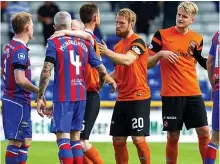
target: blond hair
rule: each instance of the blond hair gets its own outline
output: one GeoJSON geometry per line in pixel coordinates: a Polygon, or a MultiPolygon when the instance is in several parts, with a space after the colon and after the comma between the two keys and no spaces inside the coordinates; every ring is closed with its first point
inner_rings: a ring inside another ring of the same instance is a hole
{"type": "Polygon", "coordinates": [[[198,7],[195,3],[188,1],[184,2],[183,2],[179,4],[178,9],[178,10],[181,9],[185,12],[187,13],[191,13],[192,15],[196,15],[198,11],[198,7]]]}
{"type": "Polygon", "coordinates": [[[133,22],[134,26],[136,22],[136,15],[131,9],[127,8],[124,8],[120,10],[117,12],[117,15],[125,17],[128,21],[129,23],[133,22]]]}
{"type": "Polygon", "coordinates": [[[32,19],[32,15],[30,13],[22,12],[18,12],[20,13],[13,14],[12,17],[12,26],[15,33],[16,34],[18,34],[23,32],[26,25],[30,23],[32,19]]]}

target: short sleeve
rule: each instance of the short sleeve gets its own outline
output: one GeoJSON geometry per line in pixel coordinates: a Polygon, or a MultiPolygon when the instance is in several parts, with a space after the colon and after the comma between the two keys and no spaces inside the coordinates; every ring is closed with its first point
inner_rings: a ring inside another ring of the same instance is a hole
{"type": "Polygon", "coordinates": [[[53,41],[49,39],[46,46],[46,53],[45,51],[46,55],[46,59],[47,57],[52,58],[56,61],[56,49],[55,45],[53,41]]]}
{"type": "Polygon", "coordinates": [[[154,35],[152,39],[151,43],[148,48],[149,50],[149,54],[152,55],[156,54],[158,52],[162,49],[162,39],[161,34],[158,30],[154,35]]]}
{"type": "Polygon", "coordinates": [[[89,51],[88,62],[92,67],[97,67],[102,64],[102,62],[98,57],[96,54],[95,50],[94,49],[90,43],[89,47],[89,51]]]}
{"type": "Polygon", "coordinates": [[[130,47],[128,51],[134,54],[135,55],[139,56],[139,55],[143,54],[146,50],[146,46],[144,41],[142,40],[144,39],[139,38],[137,39],[132,42],[130,47]]]}
{"type": "Polygon", "coordinates": [[[26,66],[29,59],[27,58],[29,58],[28,53],[26,49],[19,49],[15,51],[12,58],[12,66],[13,64],[14,68],[24,70],[26,66]]]}

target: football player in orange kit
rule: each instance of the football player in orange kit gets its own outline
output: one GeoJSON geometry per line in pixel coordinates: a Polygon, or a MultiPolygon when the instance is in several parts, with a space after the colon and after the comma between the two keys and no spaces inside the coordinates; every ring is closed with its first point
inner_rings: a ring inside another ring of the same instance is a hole
{"type": "Polygon", "coordinates": [[[145,139],[145,136],[149,136],[150,110],[150,90],[147,84],[147,67],[148,51],[145,43],[142,38],[138,35],[133,32],[136,21],[136,15],[131,9],[124,8],[117,12],[116,17],[116,35],[122,38],[114,47],[114,52],[107,48],[105,43],[99,45],[100,53],[110,58],[115,64],[115,70],[109,75],[115,79],[118,86],[118,95],[117,100],[115,105],[111,122],[110,133],[113,137],[113,147],[114,145],[116,164],[128,164],[128,152],[126,144],[127,137],[131,136],[134,144],[135,144],[141,164],[150,164],[150,151],[145,139]]]}
{"type": "Polygon", "coordinates": [[[166,157],[166,164],[177,164],[178,146],[178,142],[181,130],[184,122],[186,129],[195,128],[198,136],[200,154],[203,161],[205,156],[207,146],[210,140],[209,129],[207,119],[207,115],[203,98],[200,89],[196,72],[196,63],[198,62],[202,67],[206,69],[206,59],[201,56],[201,53],[203,45],[203,40],[202,36],[194,31],[189,29],[189,27],[195,20],[195,16],[198,11],[198,8],[196,4],[192,2],[183,2],[178,6],[176,18],[176,25],[166,29],[161,29],[154,34],[149,50],[150,55],[148,61],[148,68],[154,67],[159,60],[162,80],[161,93],[162,103],[163,130],[168,132],[167,134],[166,157]]]}

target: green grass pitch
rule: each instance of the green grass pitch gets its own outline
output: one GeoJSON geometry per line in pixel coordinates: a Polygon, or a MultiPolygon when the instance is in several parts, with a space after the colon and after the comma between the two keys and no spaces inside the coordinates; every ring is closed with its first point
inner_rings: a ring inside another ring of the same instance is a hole
{"type": "MultiPolygon", "coordinates": [[[[57,154],[58,151],[57,146],[55,142],[33,142],[29,151],[28,163],[31,164],[59,164],[57,154]]],[[[198,148],[198,144],[196,143],[180,143],[179,146],[179,151],[178,164],[202,164],[198,148]]],[[[152,164],[165,164],[165,143],[149,143],[149,145],[151,152],[151,156],[152,164]]],[[[99,151],[103,159],[105,164],[115,164],[114,155],[112,144],[112,143],[108,142],[104,142],[106,143],[93,143],[93,144],[99,151]]],[[[129,164],[138,164],[140,163],[137,157],[136,149],[134,145],[132,143],[128,143],[129,155],[129,164]]],[[[1,143],[1,163],[4,164],[4,158],[5,150],[7,143],[6,141],[2,142],[1,143]]],[[[218,164],[220,159],[216,159],[216,164],[218,164]]]]}

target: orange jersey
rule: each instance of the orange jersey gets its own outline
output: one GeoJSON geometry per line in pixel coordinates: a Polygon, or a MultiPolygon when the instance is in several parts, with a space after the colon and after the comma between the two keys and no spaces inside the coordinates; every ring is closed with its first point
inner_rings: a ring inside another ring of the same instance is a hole
{"type": "MultiPolygon", "coordinates": [[[[98,93],[99,89],[99,75],[98,71],[94,68],[92,68],[90,64],[86,64],[85,69],[85,79],[86,87],[87,91],[97,91],[98,93]]],[[[97,42],[95,40],[94,48],[96,52],[96,55],[100,58],[101,58],[100,53],[97,42]]]]}
{"type": "Polygon", "coordinates": [[[203,40],[202,36],[195,32],[190,29],[185,35],[181,34],[176,31],[175,27],[170,27],[170,28],[157,31],[155,34],[149,47],[149,55],[153,55],[162,50],[168,50],[178,55],[179,58],[176,64],[173,64],[166,59],[160,59],[160,68],[162,80],[161,96],[186,96],[201,95],[201,91],[200,89],[196,72],[196,64],[197,62],[194,56],[194,51],[196,47],[198,54],[202,55],[201,54],[202,49],[203,45],[203,40]]]}
{"type": "Polygon", "coordinates": [[[148,51],[143,40],[136,34],[131,35],[127,40],[122,40],[117,43],[114,48],[115,52],[118,53],[122,54],[126,54],[128,51],[137,56],[137,58],[132,64],[128,66],[122,65],[116,65],[115,68],[116,76],[116,80],[118,88],[118,96],[117,101],[126,101],[141,100],[150,98],[150,90],[147,84],[147,67],[148,51]]]}

